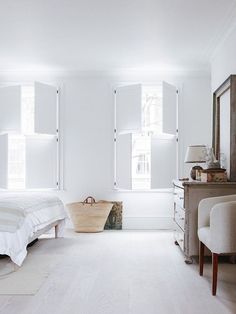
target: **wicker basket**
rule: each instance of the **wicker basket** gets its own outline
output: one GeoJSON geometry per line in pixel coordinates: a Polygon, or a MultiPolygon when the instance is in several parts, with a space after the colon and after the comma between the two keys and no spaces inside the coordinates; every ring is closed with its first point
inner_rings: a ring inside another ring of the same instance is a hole
{"type": "Polygon", "coordinates": [[[92,233],[93,232],[103,232],[105,224],[109,214],[113,206],[113,203],[95,202],[94,197],[87,197],[84,202],[79,202],[67,204],[67,208],[69,209],[70,215],[76,232],[92,233]]]}

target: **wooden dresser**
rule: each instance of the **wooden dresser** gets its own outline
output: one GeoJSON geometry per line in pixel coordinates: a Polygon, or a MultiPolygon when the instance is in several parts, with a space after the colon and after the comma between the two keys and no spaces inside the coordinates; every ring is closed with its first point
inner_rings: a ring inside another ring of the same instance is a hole
{"type": "Polygon", "coordinates": [[[175,243],[179,245],[185,256],[185,263],[192,263],[192,257],[198,256],[198,251],[197,220],[197,215],[198,205],[201,200],[208,197],[222,196],[227,195],[236,194],[236,182],[214,182],[208,183],[196,181],[184,181],[173,180],[174,190],[174,221],[175,225],[174,229],[175,243]]]}

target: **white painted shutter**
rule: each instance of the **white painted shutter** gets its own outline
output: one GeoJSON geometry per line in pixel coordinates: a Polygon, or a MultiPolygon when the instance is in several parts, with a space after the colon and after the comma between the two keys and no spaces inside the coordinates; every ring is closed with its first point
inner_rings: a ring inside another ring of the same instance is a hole
{"type": "Polygon", "coordinates": [[[163,133],[171,134],[175,135],[176,134],[177,124],[177,90],[175,86],[169,84],[169,83],[164,82],[162,83],[163,91],[163,102],[162,100],[163,108],[163,133]]]}
{"type": "Polygon", "coordinates": [[[120,189],[132,189],[132,134],[128,133],[129,134],[122,134],[117,136],[116,145],[116,177],[115,179],[116,183],[116,187],[120,189]]]}
{"type": "Polygon", "coordinates": [[[57,126],[57,89],[55,86],[51,86],[43,83],[35,82],[35,133],[44,134],[56,134],[57,126]]]}
{"type": "Polygon", "coordinates": [[[151,142],[151,189],[170,188],[172,187],[172,180],[176,178],[177,154],[177,144],[175,138],[171,139],[164,139],[157,137],[152,137],[151,142]]]}
{"type": "Polygon", "coordinates": [[[8,187],[8,134],[2,134],[4,135],[0,135],[0,188],[7,189],[8,187]]]}
{"type": "Polygon", "coordinates": [[[6,87],[1,87],[0,90],[0,113],[1,111],[0,118],[0,132],[7,132],[11,131],[16,132],[20,132],[21,130],[21,87],[19,86],[10,86],[6,87]]]}
{"type": "Polygon", "coordinates": [[[30,137],[26,137],[26,188],[30,188],[34,189],[39,188],[57,188],[57,146],[56,137],[39,136],[41,137],[34,136],[30,137]]]}
{"type": "Polygon", "coordinates": [[[118,134],[123,133],[127,133],[141,131],[142,125],[142,88],[141,84],[136,84],[138,85],[133,85],[120,87],[116,89],[116,126],[118,134]]]}

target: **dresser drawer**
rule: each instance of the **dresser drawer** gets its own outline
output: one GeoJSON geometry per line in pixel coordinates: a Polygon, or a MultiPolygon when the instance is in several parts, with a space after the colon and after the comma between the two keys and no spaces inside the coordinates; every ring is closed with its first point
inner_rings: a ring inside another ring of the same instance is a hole
{"type": "Polygon", "coordinates": [[[175,204],[174,221],[175,219],[175,221],[184,232],[185,229],[185,210],[177,204],[175,204]]]}
{"type": "Polygon", "coordinates": [[[174,236],[175,239],[178,243],[181,249],[184,251],[184,245],[185,247],[184,240],[184,233],[182,229],[177,226],[179,225],[175,225],[174,236]]]}
{"type": "Polygon", "coordinates": [[[174,189],[174,202],[181,207],[184,208],[184,190],[180,188],[176,187],[174,189]]]}

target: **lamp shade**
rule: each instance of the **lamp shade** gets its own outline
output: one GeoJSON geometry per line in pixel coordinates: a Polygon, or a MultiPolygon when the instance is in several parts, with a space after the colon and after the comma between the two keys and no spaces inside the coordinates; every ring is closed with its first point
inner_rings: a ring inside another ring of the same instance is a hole
{"type": "Polygon", "coordinates": [[[192,145],[187,148],[187,149],[185,157],[185,163],[202,163],[206,162],[206,146],[204,145],[192,145]]]}

